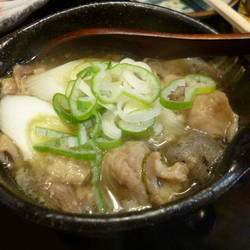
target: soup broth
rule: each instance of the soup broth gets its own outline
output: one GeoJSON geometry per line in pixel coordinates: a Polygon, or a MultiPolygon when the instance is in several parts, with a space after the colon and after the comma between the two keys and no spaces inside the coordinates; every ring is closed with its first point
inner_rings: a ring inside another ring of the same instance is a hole
{"type": "Polygon", "coordinates": [[[120,55],[85,57],[80,59],[74,54],[65,54],[61,56],[43,58],[25,65],[15,65],[12,74],[1,80],[2,87],[0,112],[1,126],[0,146],[2,161],[6,162],[7,166],[20,189],[42,205],[57,210],[73,213],[109,213],[139,210],[168,203],[184,197],[210,181],[226,146],[237,132],[239,124],[239,117],[231,108],[226,92],[226,78],[220,69],[220,64],[223,60],[182,59],[167,61],[152,59],[137,60],[120,55]]]}

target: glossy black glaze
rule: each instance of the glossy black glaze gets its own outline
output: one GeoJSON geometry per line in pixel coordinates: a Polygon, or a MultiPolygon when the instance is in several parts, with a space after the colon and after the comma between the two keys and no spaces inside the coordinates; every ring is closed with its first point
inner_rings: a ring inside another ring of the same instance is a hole
{"type": "MultiPolygon", "coordinates": [[[[191,196],[182,199],[167,205],[148,209],[144,211],[110,215],[77,215],[62,213],[50,210],[37,206],[27,199],[16,187],[11,179],[2,172],[0,178],[0,201],[23,217],[35,222],[41,224],[60,230],[70,231],[77,233],[105,233],[117,231],[130,230],[164,222],[196,210],[197,209],[213,201],[229,189],[248,169],[248,159],[250,144],[247,142],[250,137],[250,130],[247,128],[239,134],[228,148],[224,159],[221,163],[221,171],[215,179],[200,191],[195,193],[191,196]]],[[[53,39],[66,33],[83,28],[90,27],[119,27],[143,29],[180,33],[210,33],[214,31],[201,23],[183,15],[166,9],[150,5],[144,5],[133,3],[122,3],[114,2],[110,3],[94,4],[75,8],[46,18],[41,21],[19,30],[7,36],[0,41],[0,64],[1,62],[0,74],[2,75],[9,71],[15,64],[27,61],[39,53],[46,44],[53,39]]]]}

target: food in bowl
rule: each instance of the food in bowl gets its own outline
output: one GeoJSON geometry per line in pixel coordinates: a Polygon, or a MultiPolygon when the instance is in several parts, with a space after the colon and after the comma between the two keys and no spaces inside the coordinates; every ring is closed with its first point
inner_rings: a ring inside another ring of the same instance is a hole
{"type": "Polygon", "coordinates": [[[42,61],[24,65],[16,65],[13,70],[13,74],[2,79],[2,85],[0,109],[1,131],[0,144],[3,161],[21,190],[44,206],[66,212],[83,214],[102,213],[110,213],[141,210],[152,206],[165,204],[183,197],[211,180],[213,174],[225,148],[238,129],[238,115],[234,113],[216,75],[200,73],[196,66],[203,63],[201,59],[183,59],[168,61],[148,59],[138,61],[118,55],[111,58],[85,58],[52,64],[42,61]]]}

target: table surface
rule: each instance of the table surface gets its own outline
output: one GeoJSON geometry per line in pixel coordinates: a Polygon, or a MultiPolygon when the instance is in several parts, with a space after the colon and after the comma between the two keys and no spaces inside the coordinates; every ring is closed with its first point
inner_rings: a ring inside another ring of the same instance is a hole
{"type": "MultiPolygon", "coordinates": [[[[184,220],[173,225],[169,224],[153,226],[144,230],[114,235],[112,237],[98,238],[81,237],[80,239],[64,234],[49,229],[23,220],[4,207],[0,206],[1,225],[0,229],[1,241],[0,250],[25,250],[36,249],[34,250],[57,249],[63,250],[78,249],[93,250],[98,249],[123,250],[131,248],[142,249],[187,250],[250,250],[250,174],[241,179],[231,190],[212,205],[197,213],[184,218],[184,220]],[[202,221],[200,218],[201,214],[203,217],[202,221]]],[[[39,18],[54,12],[77,5],[79,1],[73,0],[67,1],[51,0],[48,4],[27,18],[26,24],[39,18]]],[[[211,25],[218,24],[218,20],[211,20],[211,25]]]]}

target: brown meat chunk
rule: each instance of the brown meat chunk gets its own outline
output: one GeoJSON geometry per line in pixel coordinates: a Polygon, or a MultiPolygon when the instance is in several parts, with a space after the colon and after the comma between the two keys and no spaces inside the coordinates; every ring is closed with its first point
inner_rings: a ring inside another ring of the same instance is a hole
{"type": "Polygon", "coordinates": [[[32,66],[28,65],[16,65],[13,70],[13,76],[9,78],[2,79],[1,82],[1,94],[2,96],[7,95],[25,95],[29,94],[28,91],[25,81],[26,77],[31,75],[40,73],[44,71],[44,69],[42,68],[36,68],[32,66]]]}
{"type": "Polygon", "coordinates": [[[13,77],[17,86],[18,92],[17,94],[28,94],[28,91],[24,83],[24,79],[28,76],[34,74],[34,67],[33,67],[29,65],[16,65],[13,70],[13,77]]]}
{"type": "Polygon", "coordinates": [[[47,173],[40,169],[29,167],[22,167],[17,170],[15,177],[17,183],[23,190],[26,194],[30,195],[43,204],[49,207],[59,209],[65,212],[78,213],[88,212],[95,209],[93,195],[90,187],[89,182],[85,183],[81,186],[75,186],[73,185],[55,181],[48,176],[47,173]]]}
{"type": "Polygon", "coordinates": [[[161,81],[162,87],[166,87],[170,82],[186,75],[190,73],[190,67],[186,60],[172,60],[166,61],[162,60],[146,59],[145,62],[149,64],[153,71],[157,73],[161,79],[161,81]]]}
{"type": "Polygon", "coordinates": [[[152,152],[147,158],[145,163],[144,174],[144,180],[150,197],[150,201],[154,204],[160,205],[171,201],[175,199],[177,194],[186,190],[189,182],[188,177],[189,170],[186,164],[181,162],[177,162],[171,166],[167,166],[166,164],[162,162],[161,155],[159,152],[152,152]]]}
{"type": "Polygon", "coordinates": [[[80,204],[81,204],[81,208],[82,208],[84,212],[90,212],[96,209],[95,198],[92,191],[90,186],[85,186],[87,185],[79,187],[76,188],[76,192],[77,198],[80,204]]]}
{"type": "Polygon", "coordinates": [[[233,134],[237,131],[237,120],[230,106],[228,99],[224,93],[218,90],[210,94],[197,96],[194,102],[193,106],[188,115],[187,120],[187,124],[192,128],[194,128],[204,132],[211,136],[215,138],[223,138],[227,136],[231,138],[233,134]],[[233,126],[233,132],[231,127],[233,126]]]}
{"type": "Polygon", "coordinates": [[[34,74],[34,67],[27,65],[16,65],[13,69],[13,76],[9,78],[6,78],[1,80],[1,96],[8,95],[23,95],[28,94],[28,92],[26,88],[24,83],[24,79],[29,75],[30,75],[34,74]]]}
{"type": "Polygon", "coordinates": [[[83,208],[81,204],[77,198],[76,192],[74,190],[71,185],[68,185],[63,183],[51,182],[46,180],[46,181],[38,183],[40,184],[36,186],[35,187],[35,191],[39,193],[38,194],[42,195],[46,198],[48,198],[54,205],[60,209],[65,212],[77,213],[81,213],[83,212],[83,208]]]}
{"type": "Polygon", "coordinates": [[[202,183],[208,178],[211,167],[218,159],[222,155],[223,151],[223,146],[218,142],[214,139],[207,135],[196,131],[189,131],[189,133],[170,145],[165,149],[165,154],[170,164],[173,164],[177,162],[182,162],[186,163],[190,170],[190,179],[202,183]]]}
{"type": "Polygon", "coordinates": [[[13,95],[17,94],[18,90],[17,85],[14,79],[12,78],[6,78],[1,80],[1,96],[9,95],[13,95]]]}
{"type": "Polygon", "coordinates": [[[15,168],[16,167],[24,165],[23,164],[23,159],[21,154],[16,146],[11,139],[7,136],[3,134],[1,134],[0,137],[0,146],[1,160],[6,163],[14,163],[15,168]]]}
{"type": "Polygon", "coordinates": [[[16,65],[13,69],[13,75],[16,81],[18,81],[24,77],[30,75],[34,73],[34,67],[33,67],[29,65],[16,65]]]}
{"type": "Polygon", "coordinates": [[[51,180],[68,184],[80,185],[84,183],[90,179],[90,169],[89,162],[85,161],[77,160],[70,158],[62,156],[59,156],[51,154],[44,154],[40,160],[38,161],[39,163],[39,168],[43,169],[50,176],[51,180]]]}
{"type": "Polygon", "coordinates": [[[131,141],[126,143],[121,147],[113,150],[109,152],[104,156],[102,169],[103,173],[103,181],[111,191],[117,198],[119,202],[124,208],[128,209],[134,207],[142,206],[148,204],[148,196],[144,184],[142,180],[142,168],[144,157],[149,153],[149,149],[146,146],[144,142],[139,142],[131,141]]]}

